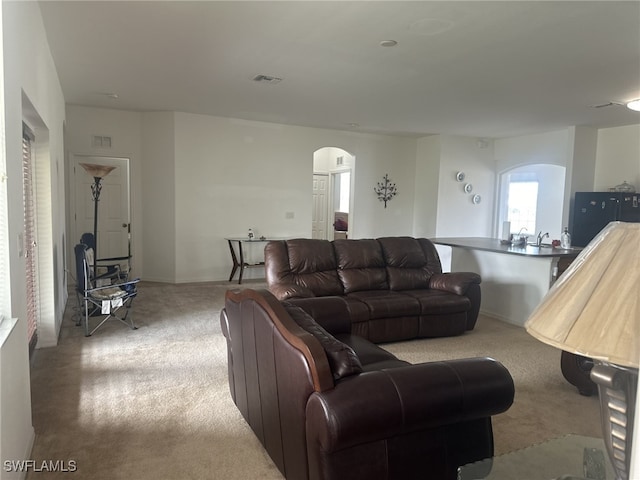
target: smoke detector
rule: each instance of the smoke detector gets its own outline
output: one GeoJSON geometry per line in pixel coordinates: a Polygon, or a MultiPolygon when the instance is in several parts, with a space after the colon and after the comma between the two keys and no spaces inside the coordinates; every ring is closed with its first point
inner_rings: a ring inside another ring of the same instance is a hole
{"type": "Polygon", "coordinates": [[[260,83],[269,84],[276,84],[282,81],[282,78],[267,75],[259,74],[259,75],[254,76],[253,81],[260,83]]]}

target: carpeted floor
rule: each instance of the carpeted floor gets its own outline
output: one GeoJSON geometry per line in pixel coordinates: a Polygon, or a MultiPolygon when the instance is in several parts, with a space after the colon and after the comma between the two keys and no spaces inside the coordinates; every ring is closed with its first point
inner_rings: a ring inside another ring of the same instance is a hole
{"type": "MultiPolygon", "coordinates": [[[[75,296],[70,297],[58,347],[37,350],[32,367],[32,391],[33,419],[36,435],[32,457],[36,462],[73,460],[78,469],[74,472],[31,472],[27,479],[159,480],[204,479],[283,479],[234,406],[228,391],[225,341],[220,331],[219,318],[225,291],[238,285],[215,283],[176,285],[142,282],[134,306],[135,319],[139,329],[134,331],[117,322],[107,323],[91,337],[85,338],[73,319],[75,296]]],[[[510,370],[516,385],[515,403],[509,411],[494,418],[494,432],[497,455],[569,433],[601,436],[597,398],[580,396],[572,385],[564,380],[560,371],[560,352],[533,339],[523,329],[481,316],[475,330],[460,337],[418,340],[383,345],[398,356],[413,363],[439,359],[492,355],[510,370]]],[[[264,283],[245,283],[244,288],[264,288],[264,283]]]]}

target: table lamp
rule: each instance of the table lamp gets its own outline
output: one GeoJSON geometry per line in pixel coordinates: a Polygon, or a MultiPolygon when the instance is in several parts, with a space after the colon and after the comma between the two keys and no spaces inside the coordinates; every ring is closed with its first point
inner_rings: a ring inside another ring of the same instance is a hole
{"type": "Polygon", "coordinates": [[[595,361],[590,377],[598,385],[604,440],[618,480],[628,480],[633,438],[634,410],[636,401],[640,347],[640,223],[611,222],[589,243],[552,287],[525,323],[526,331],[540,341],[569,352],[591,358],[595,361]]]}

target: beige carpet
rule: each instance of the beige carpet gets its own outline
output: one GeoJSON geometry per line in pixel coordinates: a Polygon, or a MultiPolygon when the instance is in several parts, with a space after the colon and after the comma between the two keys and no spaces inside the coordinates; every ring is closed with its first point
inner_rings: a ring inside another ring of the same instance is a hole
{"type": "MultiPolygon", "coordinates": [[[[72,319],[75,297],[70,297],[58,347],[38,350],[33,361],[32,374],[33,419],[36,437],[32,458],[39,462],[46,460],[76,461],[78,471],[71,473],[31,472],[27,479],[104,479],[153,480],[210,479],[283,479],[232,403],[228,391],[225,343],[219,327],[219,314],[225,290],[238,285],[215,283],[176,285],[141,282],[134,309],[139,330],[133,331],[118,322],[109,322],[88,339],[72,319]]],[[[495,453],[504,453],[568,433],[601,436],[597,399],[580,396],[562,377],[559,366],[560,353],[528,336],[522,329],[482,316],[475,330],[460,337],[411,341],[385,345],[392,353],[412,362],[485,355],[498,359],[509,369],[516,382],[516,402],[508,412],[494,418],[495,453]]],[[[246,283],[243,287],[262,288],[263,283],[246,283]]]]}

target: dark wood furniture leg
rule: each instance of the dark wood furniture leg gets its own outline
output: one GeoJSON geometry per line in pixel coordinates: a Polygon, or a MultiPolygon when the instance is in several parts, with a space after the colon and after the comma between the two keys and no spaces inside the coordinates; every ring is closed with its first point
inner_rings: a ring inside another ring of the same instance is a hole
{"type": "MultiPolygon", "coordinates": [[[[234,247],[233,246],[233,240],[228,240],[228,243],[233,263],[233,265],[229,280],[231,282],[237,270],[240,265],[237,258],[234,247]]],[[[239,243],[240,252],[242,256],[242,249],[241,242],[237,242],[239,243]]],[[[241,268],[240,279],[241,281],[242,275],[242,270],[241,268]]]]}

